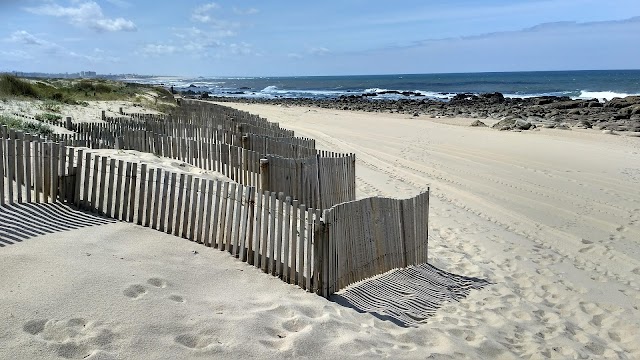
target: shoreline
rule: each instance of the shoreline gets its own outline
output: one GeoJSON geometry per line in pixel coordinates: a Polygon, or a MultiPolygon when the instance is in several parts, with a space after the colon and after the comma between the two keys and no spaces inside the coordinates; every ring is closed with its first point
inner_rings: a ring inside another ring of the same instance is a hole
{"type": "MultiPolygon", "coordinates": [[[[328,109],[359,111],[374,113],[396,113],[410,115],[416,117],[443,118],[472,118],[481,121],[488,119],[499,120],[499,124],[493,124],[494,128],[501,130],[532,130],[536,128],[548,128],[569,129],[574,128],[626,132],[633,136],[640,136],[640,96],[633,96],[612,99],[603,103],[596,99],[588,100],[573,100],[567,97],[550,96],[526,98],[506,98],[500,93],[478,95],[459,94],[447,102],[432,100],[373,100],[368,96],[344,96],[333,99],[289,98],[278,98],[274,99],[200,96],[195,98],[222,103],[240,103],[291,106],[314,107],[328,109]]],[[[194,98],[193,94],[185,97],[194,98]]]]}

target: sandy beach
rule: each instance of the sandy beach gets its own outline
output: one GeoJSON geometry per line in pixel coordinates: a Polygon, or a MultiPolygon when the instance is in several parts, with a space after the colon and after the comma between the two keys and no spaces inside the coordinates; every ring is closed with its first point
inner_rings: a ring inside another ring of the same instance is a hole
{"type": "MultiPolygon", "coordinates": [[[[0,358],[31,359],[85,358],[92,359],[288,358],[525,359],[603,358],[630,359],[640,358],[640,138],[608,135],[596,130],[544,129],[522,133],[467,126],[475,119],[415,117],[401,114],[368,113],[304,107],[227,103],[223,104],[264,117],[302,136],[316,139],[319,149],[356,154],[357,197],[379,196],[405,198],[431,188],[429,250],[430,264],[446,272],[491,282],[465,298],[443,304],[425,324],[404,327],[311,294],[268,275],[217,250],[142,227],[54,205],[32,205],[0,210],[0,222],[10,225],[2,230],[0,277],[0,358]]],[[[154,162],[155,166],[176,166],[129,152],[120,155],[154,162]]]]}

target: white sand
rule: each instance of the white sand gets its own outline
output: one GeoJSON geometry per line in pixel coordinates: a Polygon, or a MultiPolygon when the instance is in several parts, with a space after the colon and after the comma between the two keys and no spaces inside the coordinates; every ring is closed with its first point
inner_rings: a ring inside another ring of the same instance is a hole
{"type": "Polygon", "coordinates": [[[357,183],[360,196],[381,195],[399,197],[412,195],[430,185],[432,192],[430,219],[430,258],[443,269],[458,274],[488,279],[496,283],[491,289],[475,292],[461,304],[441,313],[426,327],[433,329],[452,329],[454,337],[461,332],[472,333],[475,343],[483,337],[499,343],[517,356],[560,357],[619,357],[640,358],[640,145],[640,138],[606,135],[596,131],[574,131],[544,129],[538,132],[513,133],[465,126],[475,119],[440,119],[414,118],[406,115],[360,113],[312,108],[236,104],[236,108],[261,115],[295,131],[297,135],[316,138],[319,147],[340,152],[357,153],[357,183]]]}
{"type": "MultiPolygon", "coordinates": [[[[370,114],[318,109],[239,104],[235,107],[266,117],[303,136],[314,137],[322,149],[356,153],[358,196],[381,195],[405,198],[431,185],[430,256],[432,264],[451,273],[488,279],[494,284],[458,302],[443,306],[426,324],[406,329],[303,292],[223,253],[151,230],[124,223],[113,223],[37,236],[0,248],[0,358],[67,358],[120,359],[350,357],[509,359],[514,358],[640,358],[640,185],[640,139],[583,131],[543,130],[539,132],[514,133],[452,125],[452,121],[409,117],[393,114],[370,114]]],[[[5,212],[0,214],[3,225],[16,216],[5,212]]]]}
{"type": "MultiPolygon", "coordinates": [[[[97,149],[93,149],[81,148],[87,151],[109,159],[121,160],[133,163],[142,163],[147,164],[151,168],[157,169],[158,168],[177,173],[183,173],[189,175],[195,175],[200,178],[210,180],[216,180],[228,182],[235,182],[221,173],[215,171],[202,169],[191,165],[179,160],[158,156],[148,153],[132,150],[97,149]]],[[[141,170],[141,167],[138,167],[138,174],[141,170]]]]}

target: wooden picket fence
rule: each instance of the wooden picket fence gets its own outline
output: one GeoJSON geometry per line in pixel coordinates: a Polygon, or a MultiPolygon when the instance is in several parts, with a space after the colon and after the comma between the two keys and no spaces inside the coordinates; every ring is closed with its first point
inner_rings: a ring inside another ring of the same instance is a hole
{"type": "Polygon", "coordinates": [[[75,149],[55,143],[49,142],[37,137],[7,129],[7,126],[0,126],[0,205],[28,202],[26,203],[54,202],[58,201],[71,202],[73,198],[74,188],[75,164],[74,159],[75,149]]]}
{"type": "Polygon", "coordinates": [[[427,262],[428,192],[406,200],[372,198],[355,201],[355,155],[317,151],[312,139],[294,138],[293,133],[263,119],[215,106],[188,103],[182,114],[163,117],[139,115],[131,119],[101,124],[65,124],[76,131],[75,135],[54,136],[61,144],[0,127],[0,205],[27,202],[63,202],[116,219],[131,222],[222,250],[291,284],[327,297],[350,284],[392,269],[427,262]],[[120,148],[142,151],[179,160],[204,169],[223,173],[236,182],[227,182],[102,156],[90,148],[120,148]],[[244,133],[246,127],[261,129],[258,134],[244,133]],[[270,152],[292,155],[288,159],[270,152]],[[90,146],[82,149],[71,145],[90,146]]]}
{"type": "MultiPolygon", "coordinates": [[[[74,146],[85,146],[96,149],[121,149],[141,151],[179,160],[204,169],[217,171],[239,183],[272,192],[284,192],[293,198],[314,208],[325,209],[342,202],[355,200],[355,154],[339,154],[307,147],[316,145],[312,139],[281,136],[277,138],[222,129],[202,125],[193,118],[184,123],[173,121],[163,122],[161,118],[150,116],[116,122],[74,124],[73,129],[77,132],[73,135],[56,135],[52,139],[74,146]]],[[[267,120],[253,119],[255,124],[267,120]]],[[[263,125],[273,130],[275,126],[263,125]]]]}
{"type": "Polygon", "coordinates": [[[260,168],[261,180],[261,185],[264,190],[283,192],[297,199],[302,199],[313,207],[321,209],[327,209],[334,205],[356,199],[355,178],[355,154],[346,155],[320,152],[320,154],[304,159],[292,159],[269,155],[262,159],[260,168]]]}
{"type": "Polygon", "coordinates": [[[320,293],[317,271],[314,254],[314,231],[320,220],[320,210],[311,209],[283,194],[257,190],[255,187],[204,178],[190,174],[173,172],[136,163],[112,159],[79,148],[74,201],[76,206],[113,218],[134,223],[222,250],[283,280],[307,290],[320,293]]]}
{"type": "Polygon", "coordinates": [[[340,204],[324,211],[321,226],[319,257],[325,259],[322,265],[326,267],[321,270],[323,290],[327,296],[354,283],[393,269],[426,263],[428,254],[428,218],[429,190],[412,198],[400,200],[375,197],[340,204]]]}

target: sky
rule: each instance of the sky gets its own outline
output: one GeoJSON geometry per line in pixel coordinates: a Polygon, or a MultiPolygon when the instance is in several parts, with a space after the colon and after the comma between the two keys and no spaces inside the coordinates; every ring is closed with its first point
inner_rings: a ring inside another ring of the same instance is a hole
{"type": "Polygon", "coordinates": [[[141,0],[0,0],[0,71],[13,71],[57,73],[95,71],[101,74],[125,74],[192,76],[279,76],[385,74],[612,69],[640,69],[640,0],[450,0],[446,1],[416,0],[328,0],[322,1],[276,0],[161,1],[141,0]]]}

